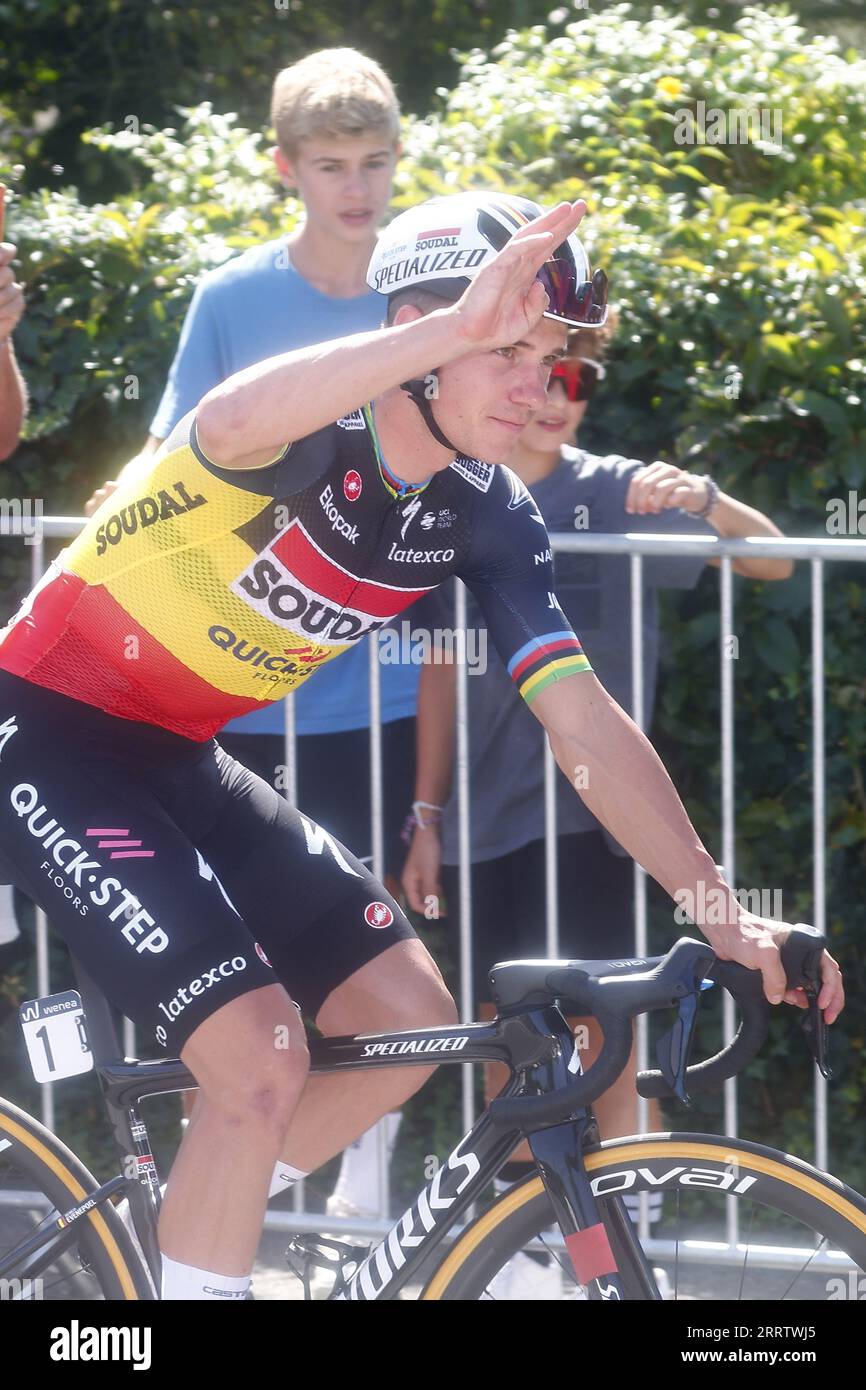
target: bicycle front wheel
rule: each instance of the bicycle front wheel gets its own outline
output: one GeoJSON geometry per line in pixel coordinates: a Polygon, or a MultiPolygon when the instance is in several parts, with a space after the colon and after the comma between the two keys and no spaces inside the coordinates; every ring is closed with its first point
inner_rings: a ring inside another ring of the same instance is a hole
{"type": "Polygon", "coordinates": [[[20,1109],[0,1099],[0,1284],[4,1297],[14,1299],[133,1300],[154,1298],[149,1277],[110,1201],[82,1214],[77,1210],[100,1184],[56,1136],[20,1109]],[[66,1213],[65,1226],[57,1222],[66,1213]]]}
{"type": "MultiPolygon", "coordinates": [[[[650,1265],[665,1272],[658,1285],[668,1298],[738,1301],[826,1300],[863,1297],[866,1292],[866,1200],[838,1180],[791,1156],[747,1141],[716,1136],[671,1133],[608,1141],[585,1151],[584,1159],[602,1214],[614,1195],[662,1194],[660,1218],[652,1224],[645,1252],[650,1265]]],[[[530,1177],[504,1194],[460,1235],[424,1288],[422,1300],[481,1300],[573,1299],[585,1296],[573,1273],[540,1177],[530,1177]]]]}

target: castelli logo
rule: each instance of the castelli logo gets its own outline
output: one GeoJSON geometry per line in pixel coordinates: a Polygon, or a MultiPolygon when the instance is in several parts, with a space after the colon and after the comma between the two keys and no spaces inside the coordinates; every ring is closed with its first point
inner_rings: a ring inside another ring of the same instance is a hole
{"type": "Polygon", "coordinates": [[[394,922],[394,914],[388,905],[380,901],[375,901],[367,905],[364,914],[365,922],[370,926],[377,929],[387,928],[394,922]]]}
{"type": "Polygon", "coordinates": [[[262,961],[264,963],[271,968],[273,968],[264,950],[260,944],[256,941],[255,945],[255,949],[258,956],[262,961]]]}
{"type": "Polygon", "coordinates": [[[344,495],[348,501],[352,502],[356,501],[360,497],[362,489],[362,480],[360,474],[355,470],[351,470],[344,476],[343,486],[344,495]]]}

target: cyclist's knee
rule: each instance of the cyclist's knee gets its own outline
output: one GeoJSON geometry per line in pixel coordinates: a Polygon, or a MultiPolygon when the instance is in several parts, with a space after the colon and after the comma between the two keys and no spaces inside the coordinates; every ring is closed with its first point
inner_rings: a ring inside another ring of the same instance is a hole
{"type": "Polygon", "coordinates": [[[196,1077],[205,1106],[220,1111],[229,1124],[252,1124],[285,1132],[306,1080],[310,1062],[304,1029],[296,1009],[284,993],[266,1000],[260,997],[269,991],[255,991],[231,1002],[202,1023],[191,1036],[182,1052],[182,1059],[196,1077]]]}

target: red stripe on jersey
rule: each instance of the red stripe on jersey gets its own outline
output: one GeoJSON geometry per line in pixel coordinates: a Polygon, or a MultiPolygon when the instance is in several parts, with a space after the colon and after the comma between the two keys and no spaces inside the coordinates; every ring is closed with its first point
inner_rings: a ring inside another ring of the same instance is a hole
{"type": "Polygon", "coordinates": [[[63,571],[35,596],[30,614],[20,619],[9,631],[0,648],[0,668],[118,717],[161,726],[194,741],[207,741],[227,720],[257,709],[269,702],[234,696],[218,690],[190,670],[132,618],[102,586],[89,587],[79,577],[63,571]]]}
{"type": "Polygon", "coordinates": [[[279,560],[304,587],[313,590],[323,598],[340,607],[348,606],[372,617],[388,619],[429,591],[430,586],[423,588],[405,588],[382,585],[356,577],[328,558],[315,544],[300,522],[294,520],[270,547],[279,560]]]}
{"type": "Polygon", "coordinates": [[[575,638],[567,638],[556,642],[543,645],[533,650],[511,673],[513,680],[518,681],[526,670],[540,661],[548,658],[552,655],[565,649],[571,649],[580,654],[581,650],[579,644],[575,638]]]}

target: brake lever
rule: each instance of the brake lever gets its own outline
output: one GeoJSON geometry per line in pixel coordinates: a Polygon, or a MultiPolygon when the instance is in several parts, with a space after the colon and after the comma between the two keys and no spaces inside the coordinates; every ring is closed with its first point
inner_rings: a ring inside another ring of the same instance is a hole
{"type": "Polygon", "coordinates": [[[806,924],[798,923],[782,948],[782,958],[789,978],[800,978],[807,1001],[807,1013],[800,1023],[813,1057],[823,1077],[829,1080],[832,1076],[832,1070],[829,1064],[829,1029],[818,1003],[822,983],[820,971],[820,963],[824,947],[824,937],[817,929],[806,924]],[[813,938],[820,939],[820,945],[813,945],[813,938]]]}
{"type": "Polygon", "coordinates": [[[685,1088],[685,1079],[695,1031],[701,991],[712,986],[714,981],[703,979],[703,969],[709,967],[713,957],[695,963],[688,973],[690,978],[681,982],[688,987],[679,1000],[677,1016],[669,1031],[658,1040],[656,1047],[656,1056],[659,1068],[665,1080],[679,1100],[687,1106],[692,1102],[685,1088]]]}

